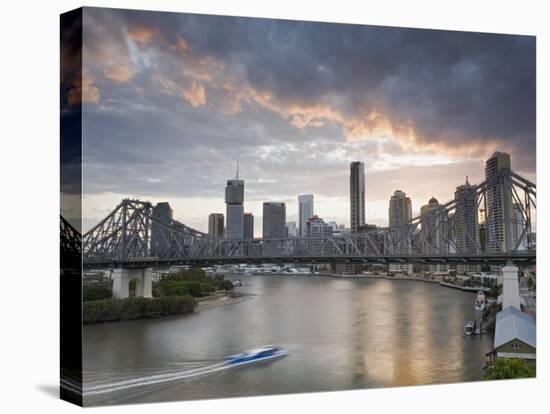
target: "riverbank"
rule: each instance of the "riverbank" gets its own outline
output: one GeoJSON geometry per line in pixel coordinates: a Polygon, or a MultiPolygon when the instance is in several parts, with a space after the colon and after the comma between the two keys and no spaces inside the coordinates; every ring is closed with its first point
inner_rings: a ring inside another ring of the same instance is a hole
{"type": "Polygon", "coordinates": [[[397,280],[404,280],[421,281],[429,283],[440,283],[440,281],[438,280],[421,278],[417,277],[401,276],[374,275],[364,274],[353,275],[339,274],[329,273],[331,274],[325,274],[330,277],[340,278],[363,279],[374,279],[397,280]]]}
{"type": "Polygon", "coordinates": [[[233,291],[229,293],[218,293],[197,299],[197,305],[194,312],[214,307],[229,305],[234,304],[241,302],[245,299],[251,295],[246,293],[233,291]]]}
{"type": "Polygon", "coordinates": [[[192,313],[196,307],[197,303],[196,299],[189,295],[183,295],[179,296],[168,296],[148,298],[142,297],[114,298],[96,300],[83,302],[82,315],[84,324],[92,324],[104,322],[111,322],[144,319],[160,318],[160,317],[192,313]]]}
{"type": "Polygon", "coordinates": [[[448,282],[443,281],[438,279],[428,279],[420,277],[399,275],[401,276],[373,275],[364,275],[366,274],[353,275],[331,274],[325,274],[326,276],[340,278],[365,279],[375,279],[396,280],[419,281],[427,283],[439,284],[441,286],[460,290],[473,293],[477,293],[480,290],[486,293],[490,292],[490,288],[478,286],[479,287],[464,286],[448,282]]]}

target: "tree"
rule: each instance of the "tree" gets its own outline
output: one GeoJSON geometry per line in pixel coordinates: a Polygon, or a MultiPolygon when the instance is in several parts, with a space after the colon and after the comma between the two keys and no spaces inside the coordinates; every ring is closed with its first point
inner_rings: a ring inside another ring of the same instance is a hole
{"type": "Polygon", "coordinates": [[[528,363],[525,360],[513,358],[497,358],[492,365],[486,371],[483,378],[487,380],[500,379],[529,378],[536,377],[536,370],[535,366],[528,363]]]}
{"type": "Polygon", "coordinates": [[[112,296],[112,289],[104,286],[90,286],[83,288],[83,301],[90,301],[104,299],[110,299],[112,296]]]}

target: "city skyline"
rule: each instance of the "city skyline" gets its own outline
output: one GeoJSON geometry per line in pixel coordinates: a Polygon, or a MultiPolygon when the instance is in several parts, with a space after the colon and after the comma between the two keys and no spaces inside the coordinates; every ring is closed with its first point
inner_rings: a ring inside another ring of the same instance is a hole
{"type": "MultiPolygon", "coordinates": [[[[289,223],[297,224],[291,220],[294,217],[300,218],[300,202],[312,204],[308,207],[313,211],[313,204],[314,194],[306,194],[298,195],[297,214],[286,215],[286,203],[283,201],[266,201],[262,202],[262,215],[256,216],[250,212],[244,212],[244,206],[246,203],[246,197],[244,193],[245,184],[245,180],[238,179],[238,162],[237,164],[237,174],[235,178],[227,180],[227,184],[224,197],[227,207],[228,195],[232,201],[238,201],[239,205],[240,223],[237,223],[238,232],[242,232],[243,236],[236,237],[228,235],[227,228],[227,223],[224,219],[224,213],[210,212],[207,217],[207,231],[204,233],[213,236],[212,223],[213,216],[221,216],[221,229],[222,238],[235,239],[263,237],[264,219],[266,205],[281,205],[284,210],[283,221],[279,224],[283,226],[279,230],[279,238],[289,223]],[[238,186],[238,190],[229,190],[236,185],[238,186]],[[258,235],[257,231],[262,231],[258,235]]],[[[427,213],[432,204],[443,207],[434,195],[423,206],[422,204],[418,212],[412,209],[413,200],[405,194],[407,192],[397,188],[389,198],[388,203],[389,209],[385,224],[375,223],[362,223],[365,225],[383,227],[392,227],[392,207],[395,199],[401,197],[406,198],[408,205],[407,209],[409,213],[404,214],[408,217],[405,221],[411,220],[412,218],[422,216],[427,213]]],[[[461,195],[464,188],[470,188],[475,195],[476,184],[470,184],[468,176],[465,176],[466,183],[457,185],[454,191],[453,199],[457,200],[461,199],[461,195]]],[[[496,151],[486,161],[485,175],[488,179],[487,173],[488,165],[492,164],[495,157],[499,158],[504,157],[507,161],[506,167],[511,167],[511,159],[509,154],[496,151]]],[[[313,213],[306,221],[314,217],[328,223],[333,223],[338,226],[343,225],[347,231],[354,232],[351,226],[351,216],[352,212],[350,212],[348,227],[345,223],[337,222],[333,220],[324,220],[322,213],[313,213]]],[[[163,209],[167,209],[170,211],[163,213],[165,217],[170,220],[174,219],[173,210],[168,201],[162,201],[157,204],[163,209]]],[[[353,160],[350,164],[349,178],[352,179],[356,173],[353,167],[363,163],[353,160]]],[[[474,208],[470,214],[475,216],[476,223],[477,228],[482,210],[478,211],[474,208]]],[[[353,185],[350,188],[350,195],[349,206],[351,206],[353,199],[352,193],[355,191],[353,185]]],[[[519,213],[520,217],[521,213],[514,210],[514,214],[519,213]]],[[[519,220],[515,227],[520,226],[519,220]]],[[[533,219],[536,225],[536,215],[533,219]]],[[[487,223],[479,222],[479,225],[487,223]]],[[[517,238],[518,234],[512,235],[517,238]]]]}
{"type": "Polygon", "coordinates": [[[363,161],[368,182],[366,223],[387,225],[387,203],[392,191],[402,188],[412,199],[414,215],[433,195],[439,200],[451,200],[455,189],[467,174],[473,184],[483,181],[484,161],[496,150],[511,153],[514,170],[535,182],[534,39],[523,36],[434,31],[394,28],[237,18],[151,13],[145,23],[140,11],[89,9],[83,14],[87,23],[83,47],[83,108],[87,121],[84,128],[85,231],[124,197],[170,202],[175,218],[201,231],[208,231],[205,212],[225,212],[225,205],[219,195],[239,158],[242,178],[246,181],[244,209],[253,213],[259,230],[263,201],[278,200],[286,203],[289,221],[298,221],[296,195],[314,193],[317,213],[327,221],[349,224],[348,168],[351,161],[363,161]],[[357,39],[347,52],[338,47],[352,38],[357,39]],[[275,63],[283,54],[298,65],[275,63]],[[381,37],[392,47],[379,46],[381,37]],[[324,38],[322,47],[313,39],[324,38]],[[429,72],[429,83],[421,74],[429,72]],[[497,85],[507,85],[505,93],[497,85]]]}

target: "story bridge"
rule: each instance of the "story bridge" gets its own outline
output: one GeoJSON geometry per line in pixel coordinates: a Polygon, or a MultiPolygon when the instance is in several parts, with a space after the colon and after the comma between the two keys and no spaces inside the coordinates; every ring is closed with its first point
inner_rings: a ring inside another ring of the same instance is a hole
{"type": "Polygon", "coordinates": [[[175,265],[206,266],[219,264],[254,263],[353,263],[422,264],[427,266],[450,265],[466,266],[483,264],[500,265],[512,262],[517,265],[534,265],[536,258],[536,246],[532,230],[532,217],[536,207],[536,185],[505,168],[492,178],[477,185],[466,184],[458,188],[453,200],[430,208],[422,214],[403,224],[386,228],[367,226],[355,234],[320,237],[295,237],[276,239],[229,240],[211,238],[205,234],[175,220],[167,221],[155,214],[152,203],[133,199],[125,199],[107,216],[80,238],[71,234],[70,240],[63,241],[64,230],[62,218],[62,246],[72,246],[72,252],[82,251],[82,265],[84,269],[114,269],[114,293],[120,296],[127,296],[129,279],[139,279],[136,294],[146,296],[151,295],[151,271],[153,267],[167,267],[175,265]],[[480,232],[480,222],[484,224],[484,232],[480,232]]]}

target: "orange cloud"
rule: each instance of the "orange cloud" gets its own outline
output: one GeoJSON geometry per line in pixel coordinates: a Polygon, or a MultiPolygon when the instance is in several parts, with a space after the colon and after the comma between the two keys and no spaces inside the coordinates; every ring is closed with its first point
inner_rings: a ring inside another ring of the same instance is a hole
{"type": "Polygon", "coordinates": [[[144,25],[135,25],[128,28],[126,32],[128,36],[135,41],[142,44],[149,42],[154,36],[158,34],[158,29],[156,28],[144,25]]]}
{"type": "Polygon", "coordinates": [[[179,51],[184,55],[190,50],[190,46],[189,42],[185,39],[180,37],[177,42],[173,49],[175,49],[179,51]]]}
{"type": "Polygon", "coordinates": [[[170,95],[174,95],[178,93],[180,88],[179,88],[178,84],[170,79],[164,77],[158,74],[154,74],[152,78],[152,79],[160,85],[161,89],[160,89],[162,93],[170,95]]]}
{"type": "Polygon", "coordinates": [[[98,88],[94,84],[94,78],[92,74],[89,70],[85,69],[78,72],[73,80],[73,87],[69,90],[68,97],[68,102],[69,106],[73,106],[82,102],[98,104],[100,100],[100,93],[98,88]]]}
{"type": "Polygon", "coordinates": [[[128,63],[124,63],[117,65],[113,65],[104,70],[104,76],[109,79],[120,82],[125,82],[132,78],[133,74],[133,67],[128,63]]]}
{"type": "Polygon", "coordinates": [[[204,106],[206,103],[206,94],[203,84],[193,81],[189,87],[185,88],[182,93],[182,98],[188,102],[194,107],[204,106]]]}

